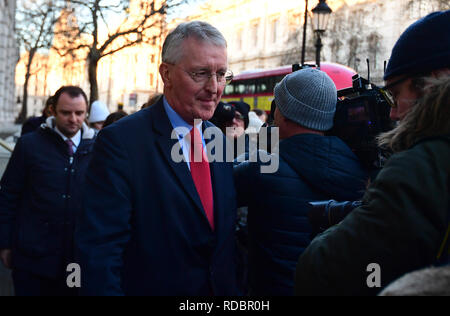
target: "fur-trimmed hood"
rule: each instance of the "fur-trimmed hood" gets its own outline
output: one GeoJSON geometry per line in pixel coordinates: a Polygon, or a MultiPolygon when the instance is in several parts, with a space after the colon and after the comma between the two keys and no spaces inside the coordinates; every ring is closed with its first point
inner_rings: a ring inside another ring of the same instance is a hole
{"type": "MultiPolygon", "coordinates": [[[[87,126],[88,125],[84,122],[83,122],[81,130],[82,134],[82,139],[94,139],[95,135],[95,130],[87,126]]],[[[49,129],[54,130],[55,126],[55,116],[51,116],[46,119],[45,123],[41,124],[40,128],[46,130],[44,129],[49,129]]]]}

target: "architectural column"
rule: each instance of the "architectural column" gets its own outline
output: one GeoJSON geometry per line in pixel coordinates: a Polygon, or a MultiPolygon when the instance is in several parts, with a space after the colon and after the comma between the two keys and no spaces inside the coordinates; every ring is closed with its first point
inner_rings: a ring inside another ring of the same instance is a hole
{"type": "Polygon", "coordinates": [[[17,115],[15,99],[15,66],[18,59],[18,48],[14,36],[15,14],[15,1],[1,1],[0,4],[0,121],[13,121],[16,115],[17,115]]]}

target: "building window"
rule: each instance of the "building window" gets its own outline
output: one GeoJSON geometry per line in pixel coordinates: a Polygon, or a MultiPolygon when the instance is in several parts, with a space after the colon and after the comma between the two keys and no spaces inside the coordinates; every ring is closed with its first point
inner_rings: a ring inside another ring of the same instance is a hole
{"type": "Polygon", "coordinates": [[[238,29],[236,40],[236,47],[238,51],[241,51],[242,49],[242,32],[243,32],[241,28],[239,31],[238,29]]]}
{"type": "Polygon", "coordinates": [[[288,20],[289,38],[295,38],[297,37],[299,33],[299,29],[300,29],[304,21],[303,15],[301,12],[297,12],[293,10],[292,10],[288,12],[288,20]]]}
{"type": "Polygon", "coordinates": [[[251,35],[253,46],[256,47],[258,46],[258,32],[259,24],[260,23],[256,22],[252,24],[251,31],[251,35]]]}
{"type": "Polygon", "coordinates": [[[273,20],[271,24],[273,25],[271,27],[272,35],[271,41],[276,43],[279,35],[279,19],[274,19],[276,20],[273,20]]]}
{"type": "Polygon", "coordinates": [[[419,0],[413,0],[415,1],[411,1],[407,4],[409,11],[409,15],[411,19],[418,19],[424,16],[433,11],[433,6],[429,1],[419,0]]]}

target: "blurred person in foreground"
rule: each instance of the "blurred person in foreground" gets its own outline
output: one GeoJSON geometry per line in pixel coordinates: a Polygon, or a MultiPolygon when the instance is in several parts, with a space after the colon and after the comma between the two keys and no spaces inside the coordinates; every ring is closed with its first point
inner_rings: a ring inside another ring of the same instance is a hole
{"type": "Polygon", "coordinates": [[[378,296],[450,296],[450,265],[426,268],[417,271],[411,272],[398,279],[386,287],[378,296]]]}
{"type": "Polygon", "coordinates": [[[337,100],[337,93],[335,85],[325,72],[310,68],[297,71],[286,76],[275,88],[274,93],[276,106],[274,123],[279,129],[280,141],[278,154],[272,152],[272,156],[279,155],[279,169],[274,173],[262,173],[260,167],[262,163],[243,162],[234,168],[235,183],[237,189],[239,206],[248,206],[248,238],[250,295],[294,295],[294,274],[298,258],[311,241],[312,228],[308,221],[309,206],[308,202],[331,199],[357,199],[362,197],[368,176],[358,159],[347,145],[337,137],[324,135],[325,131],[332,129],[337,100]]]}
{"type": "Polygon", "coordinates": [[[0,258],[6,267],[12,269],[12,273],[16,296],[67,296],[76,295],[76,289],[68,288],[66,284],[66,266],[74,261],[73,237],[76,218],[81,209],[81,191],[84,185],[85,174],[91,155],[95,132],[84,123],[87,112],[87,97],[81,88],[73,86],[64,86],[55,93],[51,107],[52,116],[47,119],[36,132],[27,134],[19,139],[1,181],[0,196],[0,258]]]}
{"type": "Polygon", "coordinates": [[[450,123],[449,75],[450,71],[450,37],[440,35],[450,33],[450,11],[434,12],[412,24],[398,39],[393,49],[384,77],[386,85],[382,90],[391,103],[391,119],[399,121],[398,127],[380,137],[380,144],[390,147],[395,153],[389,160],[364,195],[361,207],[354,209],[340,224],[329,229],[315,239],[299,259],[296,271],[296,295],[375,295],[392,281],[407,273],[430,265],[448,262],[448,229],[449,225],[450,123]]]}
{"type": "Polygon", "coordinates": [[[211,128],[222,137],[221,132],[206,120],[212,117],[226,84],[233,77],[228,70],[227,45],[223,36],[216,28],[205,22],[194,21],[180,24],[168,34],[163,45],[160,72],[164,85],[164,96],[154,105],[118,121],[100,132],[95,147],[86,187],[85,209],[81,218],[76,240],[79,261],[83,274],[81,295],[239,295],[236,277],[236,248],[234,234],[236,218],[236,202],[231,163],[208,160],[205,149],[206,144],[209,140],[204,137],[205,130],[211,128]],[[173,150],[187,158],[179,162],[174,161],[173,150]]]}
{"type": "Polygon", "coordinates": [[[51,112],[52,100],[53,102],[52,97],[49,97],[46,102],[41,116],[37,117],[35,116],[28,118],[22,126],[21,135],[22,136],[25,134],[36,131],[41,125],[45,123],[46,119],[51,116],[52,116],[51,112]]]}

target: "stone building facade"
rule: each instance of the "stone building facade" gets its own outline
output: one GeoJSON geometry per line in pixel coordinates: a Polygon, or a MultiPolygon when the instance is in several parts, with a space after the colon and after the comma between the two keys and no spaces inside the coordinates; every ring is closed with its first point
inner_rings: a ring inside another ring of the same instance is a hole
{"type": "Polygon", "coordinates": [[[17,113],[17,105],[15,97],[15,65],[19,58],[19,53],[17,43],[14,36],[15,16],[15,12],[16,0],[0,0],[0,122],[9,121],[13,121],[17,113]]]}
{"type": "MultiPolygon", "coordinates": [[[[97,77],[100,100],[108,105],[111,112],[116,111],[120,103],[126,112],[132,113],[138,110],[148,100],[149,96],[162,88],[162,84],[158,72],[165,23],[156,22],[156,26],[147,32],[146,37],[154,39],[136,46],[130,47],[102,58],[98,64],[97,77]]],[[[87,50],[81,50],[65,56],[61,56],[52,48],[46,55],[41,53],[36,55],[32,65],[33,73],[28,86],[28,115],[40,115],[47,98],[63,85],[78,85],[89,95],[88,67],[86,62],[87,50]]],[[[63,36],[70,36],[67,25],[77,23],[76,17],[69,7],[61,11],[61,18],[55,26],[58,35],[53,40],[53,45],[57,47],[68,41],[63,36]]],[[[16,91],[18,98],[22,95],[26,66],[26,56],[24,53],[17,66],[16,82],[17,86],[16,91]]],[[[137,15],[140,11],[140,3],[146,0],[130,0],[130,15],[137,15]]],[[[85,42],[91,42],[90,38],[82,38],[71,39],[79,45],[85,42]]],[[[99,34],[99,43],[106,40],[107,31],[105,28],[103,33],[99,34]]],[[[111,29],[119,25],[121,21],[111,21],[111,29]]]]}
{"type": "MultiPolygon", "coordinates": [[[[192,14],[185,18],[161,23],[159,28],[154,28],[155,35],[153,41],[125,49],[100,61],[98,69],[98,76],[100,100],[108,104],[112,112],[120,102],[129,113],[138,110],[152,93],[162,91],[162,83],[158,72],[162,43],[168,31],[174,28],[177,23],[187,20],[204,20],[216,26],[224,35],[227,40],[230,69],[236,74],[246,70],[262,68],[267,69],[300,62],[301,55],[305,2],[297,0],[207,0],[192,14]]],[[[384,68],[384,61],[388,59],[395,41],[409,24],[435,10],[450,9],[449,0],[326,0],[333,11],[330,17],[328,28],[323,37],[322,61],[329,61],[347,65],[367,77],[367,58],[370,62],[371,81],[381,85],[384,68]]],[[[48,75],[39,73],[29,88],[30,97],[34,98],[34,110],[30,108],[30,113],[39,113],[47,96],[32,96],[35,90],[40,95],[45,84],[45,93],[51,94],[62,84],[78,84],[88,91],[87,68],[82,58],[76,63],[64,62],[51,52],[47,67],[41,67],[42,71],[49,71],[48,75]]],[[[306,49],[306,62],[315,61],[315,40],[310,21],[308,23],[306,49]]],[[[131,10],[139,15],[139,4],[144,0],[131,0],[131,10]]],[[[317,5],[318,0],[309,0],[309,11],[317,5]]],[[[40,63],[45,64],[44,56],[40,63]]]]}
{"type": "MultiPolygon", "coordinates": [[[[261,68],[265,69],[300,62],[301,56],[305,2],[296,0],[230,0],[226,2],[218,0],[211,0],[204,3],[194,15],[187,18],[191,20],[206,20],[222,31],[228,42],[228,47],[230,67],[236,74],[245,70],[261,68]]],[[[324,44],[320,60],[340,63],[353,68],[364,76],[367,76],[367,58],[370,62],[371,79],[376,83],[381,83],[384,70],[384,61],[388,59],[392,48],[399,35],[414,21],[433,11],[450,8],[450,2],[441,0],[326,0],[333,12],[330,17],[328,28],[322,39],[324,44]]],[[[315,41],[310,18],[307,30],[306,53],[306,61],[315,61],[315,41]]],[[[309,0],[309,12],[317,5],[318,0],[309,0]]]]}

